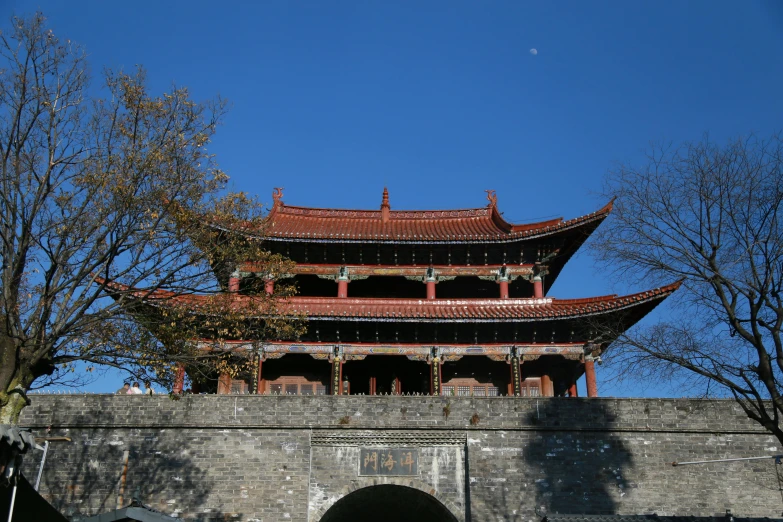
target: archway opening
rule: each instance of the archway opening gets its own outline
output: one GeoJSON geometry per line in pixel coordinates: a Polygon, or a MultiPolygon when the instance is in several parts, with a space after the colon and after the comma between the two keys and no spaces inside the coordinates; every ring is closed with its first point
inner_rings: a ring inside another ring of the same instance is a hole
{"type": "Polygon", "coordinates": [[[331,507],[320,520],[320,522],[396,522],[400,521],[413,522],[458,522],[456,517],[439,501],[434,497],[416,489],[408,487],[395,485],[377,485],[360,489],[342,498],[331,507]]]}

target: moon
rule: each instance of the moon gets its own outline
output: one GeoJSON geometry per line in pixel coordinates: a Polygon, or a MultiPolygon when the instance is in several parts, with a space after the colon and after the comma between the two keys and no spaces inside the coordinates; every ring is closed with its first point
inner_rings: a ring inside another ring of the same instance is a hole
{"type": "Polygon", "coordinates": [[[538,52],[536,48],[531,48],[529,52],[530,52],[530,54],[535,56],[536,54],[537,56],[538,52]]]}

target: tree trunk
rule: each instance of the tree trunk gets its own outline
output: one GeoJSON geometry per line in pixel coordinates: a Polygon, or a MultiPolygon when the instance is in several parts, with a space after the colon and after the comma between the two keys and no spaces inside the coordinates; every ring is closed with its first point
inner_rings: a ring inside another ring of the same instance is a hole
{"type": "Polygon", "coordinates": [[[27,404],[27,399],[24,390],[18,387],[8,392],[0,393],[0,424],[18,424],[19,417],[23,409],[27,404]]]}
{"type": "Polygon", "coordinates": [[[4,330],[0,330],[0,424],[17,424],[20,413],[27,404],[26,392],[33,379],[25,379],[18,356],[20,348],[14,340],[4,330]]]}

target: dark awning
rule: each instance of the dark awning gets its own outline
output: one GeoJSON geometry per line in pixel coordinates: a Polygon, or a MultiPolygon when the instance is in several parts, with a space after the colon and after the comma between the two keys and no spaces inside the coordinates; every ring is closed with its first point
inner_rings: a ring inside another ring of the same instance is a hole
{"type": "MultiPolygon", "coordinates": [[[[35,521],[58,522],[68,522],[66,518],[61,514],[44,499],[21,474],[18,478],[18,489],[17,489],[12,522],[30,522],[35,521]]],[[[4,486],[0,488],[0,519],[7,520],[13,486],[4,486]]]]}
{"type": "MultiPolygon", "coordinates": [[[[78,522],[172,522],[179,521],[180,519],[171,517],[163,514],[156,510],[144,505],[135,500],[131,505],[125,508],[114,510],[90,517],[78,519],[78,522]]],[[[73,522],[77,522],[75,518],[73,522]]]]}

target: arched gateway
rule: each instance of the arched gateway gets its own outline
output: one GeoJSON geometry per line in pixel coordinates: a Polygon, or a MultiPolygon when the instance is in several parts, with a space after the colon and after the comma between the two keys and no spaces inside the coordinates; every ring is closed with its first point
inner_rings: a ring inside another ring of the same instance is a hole
{"type": "Polygon", "coordinates": [[[331,506],[319,522],[395,522],[399,521],[416,522],[458,522],[457,518],[436,498],[416,489],[403,486],[386,484],[367,487],[354,491],[341,499],[331,506]]]}

